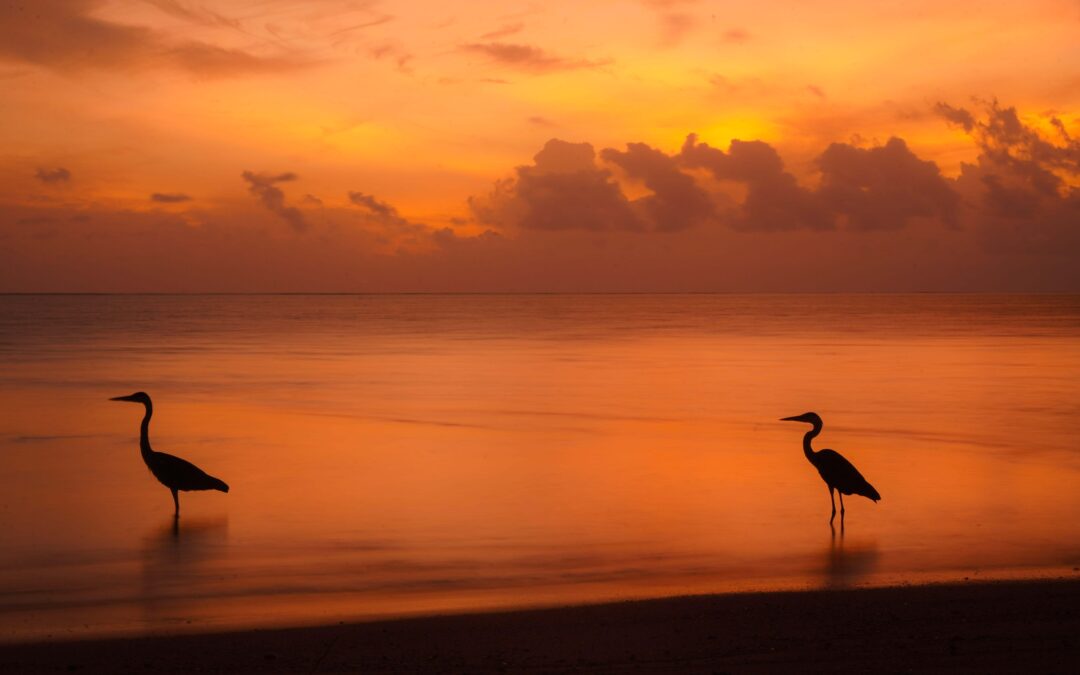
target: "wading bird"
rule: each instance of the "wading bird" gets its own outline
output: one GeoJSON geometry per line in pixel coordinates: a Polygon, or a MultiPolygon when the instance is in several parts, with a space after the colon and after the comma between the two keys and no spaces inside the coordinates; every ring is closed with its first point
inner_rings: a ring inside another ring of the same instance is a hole
{"type": "Polygon", "coordinates": [[[805,456],[815,467],[829,488],[832,507],[830,526],[835,518],[836,510],[834,490],[840,493],[841,513],[841,521],[843,526],[845,512],[843,496],[852,494],[864,496],[876,502],[881,498],[879,493],[845,457],[830,449],[825,449],[815,452],[811,446],[811,440],[821,432],[823,424],[821,419],[815,412],[808,412],[801,415],[781,419],[781,421],[794,421],[812,424],[812,429],[806,433],[803,439],[803,448],[805,456]]]}
{"type": "Polygon", "coordinates": [[[145,413],[141,423],[140,446],[142,458],[151,472],[159,482],[171,490],[175,508],[175,518],[179,518],[179,508],[178,491],[207,490],[217,490],[227,493],[230,488],[224,481],[209,475],[186,460],[164,453],[154,451],[151,447],[148,434],[149,423],[153,412],[150,396],[142,391],[130,395],[112,398],[109,400],[142,403],[145,407],[145,413]]]}

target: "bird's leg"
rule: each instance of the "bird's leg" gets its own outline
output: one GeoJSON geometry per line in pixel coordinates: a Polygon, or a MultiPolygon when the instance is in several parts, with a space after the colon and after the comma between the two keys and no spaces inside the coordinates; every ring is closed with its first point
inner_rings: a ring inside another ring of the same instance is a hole
{"type": "Polygon", "coordinates": [[[179,518],[179,507],[178,492],[176,488],[171,490],[174,502],[175,508],[174,518],[179,518]]]}
{"type": "Polygon", "coordinates": [[[844,493],[840,492],[841,515],[841,519],[842,525],[844,520],[845,509],[843,499],[843,494],[844,493]]]}
{"type": "Polygon", "coordinates": [[[834,492],[834,488],[831,486],[829,487],[830,495],[830,499],[832,503],[832,512],[830,520],[830,524],[831,526],[835,518],[836,513],[836,509],[834,492]]]}

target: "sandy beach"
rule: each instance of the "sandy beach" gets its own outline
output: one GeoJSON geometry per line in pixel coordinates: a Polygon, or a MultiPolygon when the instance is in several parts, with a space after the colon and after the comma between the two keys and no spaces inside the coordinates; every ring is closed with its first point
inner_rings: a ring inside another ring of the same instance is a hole
{"type": "Polygon", "coordinates": [[[1075,672],[1080,654],[1080,579],[1051,581],[973,583],[868,589],[699,596],[548,609],[433,617],[299,628],[0,646],[0,671],[13,673],[62,672],[99,673],[142,672],[444,672],[448,673],[507,672],[636,672],[747,673],[770,672],[1075,672]]]}

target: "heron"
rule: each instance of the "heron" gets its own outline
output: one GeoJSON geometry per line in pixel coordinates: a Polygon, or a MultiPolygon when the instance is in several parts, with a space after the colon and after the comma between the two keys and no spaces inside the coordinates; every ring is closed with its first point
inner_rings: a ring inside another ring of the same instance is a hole
{"type": "Polygon", "coordinates": [[[834,491],[840,493],[841,515],[841,522],[843,526],[845,510],[843,496],[853,494],[867,497],[875,502],[882,498],[878,492],[844,456],[830,449],[813,450],[811,442],[822,430],[823,424],[819,415],[813,412],[808,412],[801,415],[783,418],[779,421],[794,421],[812,424],[812,429],[806,433],[803,439],[803,448],[805,456],[817,470],[829,489],[832,506],[831,525],[835,519],[836,511],[834,491]]]}
{"type": "Polygon", "coordinates": [[[114,397],[109,400],[140,403],[144,405],[145,411],[141,424],[140,447],[142,457],[149,470],[160,483],[170,489],[175,507],[174,518],[178,519],[180,512],[178,491],[211,490],[218,490],[225,493],[229,493],[229,486],[223,481],[206,473],[195,465],[185,460],[166,453],[154,451],[150,445],[148,431],[153,411],[152,401],[149,395],[140,391],[127,396],[114,397]]]}

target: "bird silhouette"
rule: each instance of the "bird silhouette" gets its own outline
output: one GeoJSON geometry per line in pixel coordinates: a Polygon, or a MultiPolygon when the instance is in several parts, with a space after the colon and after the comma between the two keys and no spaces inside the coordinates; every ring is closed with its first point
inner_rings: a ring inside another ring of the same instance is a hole
{"type": "Polygon", "coordinates": [[[806,433],[803,439],[803,448],[805,456],[815,467],[829,488],[832,510],[830,525],[834,522],[836,511],[834,490],[840,493],[841,513],[841,526],[843,526],[845,510],[842,496],[852,494],[864,496],[876,502],[882,498],[878,492],[845,457],[830,449],[825,449],[815,452],[811,445],[811,440],[821,432],[823,425],[820,416],[813,412],[808,412],[801,415],[781,419],[781,421],[794,421],[812,424],[812,429],[806,433]]]}
{"type": "Polygon", "coordinates": [[[130,395],[111,398],[110,400],[142,403],[146,409],[141,423],[140,444],[141,455],[148,468],[158,481],[171,490],[175,508],[174,518],[179,518],[179,506],[178,491],[209,490],[217,490],[228,493],[229,487],[224,481],[209,475],[188,461],[165,453],[154,451],[149,442],[148,429],[153,410],[150,396],[142,391],[130,395]]]}

